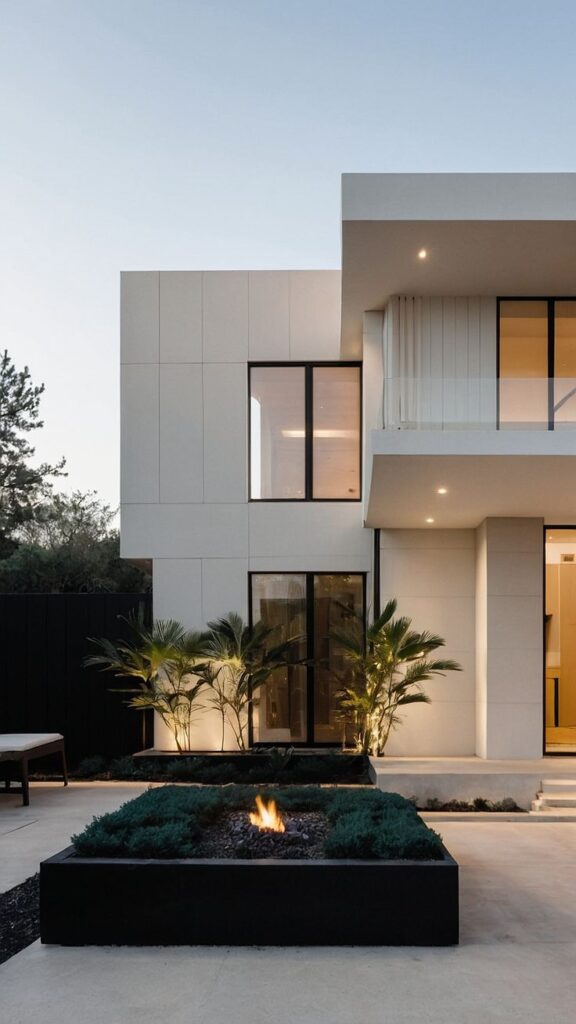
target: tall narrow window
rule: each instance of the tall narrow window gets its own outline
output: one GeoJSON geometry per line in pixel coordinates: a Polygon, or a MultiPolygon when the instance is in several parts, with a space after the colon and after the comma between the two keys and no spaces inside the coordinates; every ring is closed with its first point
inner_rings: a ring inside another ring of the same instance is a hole
{"type": "Polygon", "coordinates": [[[345,659],[341,648],[335,639],[335,634],[347,634],[362,622],[364,612],[363,577],[356,575],[332,574],[314,575],[314,738],[316,742],[338,742],[342,737],[342,722],[339,713],[338,693],[346,684],[350,671],[350,665],[345,659]]]}
{"type": "Polygon", "coordinates": [[[571,427],[576,423],[576,300],[562,300],[554,302],[554,423],[555,429],[571,427]]]}
{"type": "MultiPolygon", "coordinates": [[[[273,673],[263,690],[256,694],[253,725],[256,739],[260,742],[305,742],[307,735],[306,721],[307,713],[307,671],[305,665],[290,665],[273,673]]],[[[274,628],[273,643],[280,643],[294,636],[306,637],[306,576],[302,574],[287,574],[265,573],[252,575],[251,606],[253,622],[263,621],[267,626],[274,628]]],[[[306,644],[303,638],[300,656],[304,661],[306,657],[306,644]]]]}
{"type": "Polygon", "coordinates": [[[251,498],[256,499],[274,499],[297,500],[304,498],[306,489],[305,390],[305,368],[300,366],[253,366],[250,373],[251,498]]]}
{"type": "Polygon", "coordinates": [[[501,428],[537,428],[548,429],[548,310],[546,301],[504,300],[500,304],[499,347],[499,420],[501,428]]]}
{"type": "Polygon", "coordinates": [[[356,629],[363,633],[365,608],[365,583],[363,574],[323,573],[251,573],[251,617],[253,622],[261,621],[275,628],[273,643],[295,636],[302,637],[300,652],[303,664],[288,667],[277,671],[257,693],[253,711],[254,741],[264,743],[337,744],[342,740],[343,727],[337,694],[346,684],[349,669],[335,636],[356,629]]]}
{"type": "Polygon", "coordinates": [[[360,456],[361,452],[361,370],[358,364],[329,364],[251,365],[250,370],[250,496],[252,500],[361,500],[360,456]]]}
{"type": "Polygon", "coordinates": [[[360,405],[359,366],[333,367],[315,366],[313,370],[313,494],[315,499],[360,498],[360,469],[358,456],[360,440],[360,405]]]}

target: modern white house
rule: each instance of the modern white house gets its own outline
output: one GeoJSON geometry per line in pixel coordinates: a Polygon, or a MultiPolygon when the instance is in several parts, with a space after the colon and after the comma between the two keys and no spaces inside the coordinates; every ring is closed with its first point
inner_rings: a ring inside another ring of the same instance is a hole
{"type": "MultiPolygon", "coordinates": [[[[121,276],[122,419],[121,555],[153,560],[154,614],[198,628],[230,610],[305,634],[310,665],[292,669],[265,690],[252,722],[254,742],[325,746],[342,742],[336,697],[343,661],[329,636],[351,614],[371,618],[391,596],[418,629],[429,629],[446,638],[445,654],[464,668],[427,684],[432,704],[409,706],[387,749],[397,755],[528,759],[576,748],[576,174],[353,174],[342,177],[342,271],[128,272],[121,276]]],[[[219,720],[215,712],[197,720],[197,749],[219,749],[219,720]]],[[[159,723],[154,745],[167,749],[169,742],[159,723]]]]}

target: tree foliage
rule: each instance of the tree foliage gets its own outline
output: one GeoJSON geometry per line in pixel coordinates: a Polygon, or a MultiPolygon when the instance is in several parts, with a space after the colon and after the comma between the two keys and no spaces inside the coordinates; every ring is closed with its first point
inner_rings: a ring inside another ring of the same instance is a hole
{"type": "Polygon", "coordinates": [[[430,703],[430,699],[422,688],[422,684],[437,675],[442,675],[449,671],[461,671],[461,666],[456,661],[431,659],[430,655],[446,643],[442,638],[426,631],[420,633],[413,630],[411,620],[405,616],[394,617],[397,606],[396,600],[390,600],[382,613],[368,629],[365,641],[360,627],[334,637],[343,650],[350,672],[350,677],[340,693],[340,703],[345,716],[354,728],[356,748],[360,753],[383,755],[391,731],[401,720],[399,713],[403,707],[416,703],[430,703]]]}
{"type": "Polygon", "coordinates": [[[0,561],[0,592],[9,593],[124,592],[143,592],[151,589],[151,578],[147,571],[120,558],[119,535],[113,525],[116,513],[93,492],[84,493],[77,491],[71,494],[52,494],[36,506],[35,515],[18,528],[19,545],[10,556],[0,561]]]}
{"type": "Polygon", "coordinates": [[[302,663],[298,655],[303,637],[295,636],[280,642],[275,642],[276,627],[268,627],[261,621],[252,626],[245,623],[239,614],[231,612],[227,615],[209,623],[204,648],[208,663],[205,673],[205,679],[212,692],[210,703],[221,714],[223,747],[225,721],[229,722],[240,750],[244,752],[247,748],[246,730],[250,706],[258,696],[260,689],[274,672],[291,664],[302,663]]]}
{"type": "Polygon", "coordinates": [[[201,674],[203,655],[202,636],[198,633],[190,632],[174,620],[157,620],[148,628],[137,615],[126,619],[132,630],[132,639],[114,642],[107,639],[89,639],[99,652],[85,658],[85,665],[98,667],[118,677],[130,679],[135,685],[124,692],[131,693],[127,706],[137,709],[152,709],[158,714],[173,736],[179,753],[191,748],[191,727],[196,713],[200,708],[198,697],[204,683],[201,674]]]}
{"type": "Polygon", "coordinates": [[[249,708],[258,691],[274,671],[296,661],[301,637],[294,637],[280,643],[273,643],[274,630],[260,622],[251,627],[235,612],[209,623],[205,633],[188,631],[175,620],[157,620],[149,629],[135,616],[128,619],[133,635],[133,640],[113,642],[107,639],[90,639],[98,652],[85,659],[86,666],[96,666],[119,677],[131,678],[138,685],[130,691],[129,706],[136,709],[150,708],[157,712],[173,736],[179,753],[191,748],[191,727],[198,711],[214,708],[221,714],[223,750],[225,723],[229,723],[240,751],[247,750],[246,730],[249,708]]]}
{"type": "Polygon", "coordinates": [[[34,519],[38,506],[50,496],[53,478],[64,475],[64,458],[54,465],[46,463],[31,464],[36,450],[29,440],[31,432],[42,427],[43,423],[39,416],[40,402],[45,385],[33,385],[28,367],[17,371],[6,349],[0,357],[0,558],[7,556],[17,547],[18,531],[34,519]]]}

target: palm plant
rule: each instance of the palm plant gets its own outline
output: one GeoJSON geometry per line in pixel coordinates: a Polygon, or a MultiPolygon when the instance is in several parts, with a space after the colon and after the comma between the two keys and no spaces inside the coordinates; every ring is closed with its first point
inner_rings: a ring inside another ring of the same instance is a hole
{"type": "Polygon", "coordinates": [[[208,665],[203,668],[204,681],[213,691],[209,703],[220,712],[222,724],[222,745],[223,749],[225,722],[229,722],[240,751],[247,751],[246,733],[249,708],[258,692],[275,670],[302,661],[296,655],[302,639],[299,635],[277,643],[272,642],[278,627],[268,627],[261,621],[252,626],[245,624],[241,616],[230,611],[227,616],[208,623],[208,630],[204,642],[204,652],[208,665]]]}
{"type": "Polygon", "coordinates": [[[173,736],[179,753],[190,749],[191,729],[195,714],[201,707],[197,698],[203,685],[204,651],[202,634],[188,631],[176,620],[156,620],[151,627],[145,626],[139,616],[131,615],[126,620],[133,634],[133,639],[113,642],[107,639],[88,638],[97,648],[99,653],[88,656],[84,661],[84,665],[98,667],[117,676],[133,680],[136,686],[118,691],[133,694],[126,703],[133,709],[152,709],[158,714],[173,736]]]}
{"type": "Polygon", "coordinates": [[[360,629],[351,629],[346,633],[333,636],[342,649],[348,668],[348,678],[339,695],[340,704],[344,714],[353,725],[356,749],[361,753],[383,755],[391,730],[401,721],[399,710],[407,705],[417,703],[430,703],[430,698],[422,689],[422,684],[437,675],[443,675],[449,671],[461,671],[461,666],[453,660],[431,660],[430,655],[446,643],[442,638],[426,631],[419,633],[411,629],[411,619],[402,616],[395,618],[397,603],[394,599],[388,602],[383,612],[368,629],[365,640],[360,629]]]}

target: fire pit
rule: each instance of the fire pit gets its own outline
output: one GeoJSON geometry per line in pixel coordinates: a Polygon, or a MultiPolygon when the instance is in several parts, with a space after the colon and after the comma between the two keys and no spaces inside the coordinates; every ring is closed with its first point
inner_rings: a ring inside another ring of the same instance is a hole
{"type": "Polygon", "coordinates": [[[372,789],[293,787],[260,793],[251,787],[165,787],[154,789],[112,813],[94,821],[73,841],[75,845],[41,864],[41,941],[69,945],[95,944],[344,945],[446,945],[458,942],[458,867],[443,846],[438,836],[425,826],[410,803],[399,796],[372,789]]]}
{"type": "Polygon", "coordinates": [[[258,793],[256,797],[256,810],[247,814],[243,811],[230,811],[224,814],[203,834],[197,852],[200,857],[238,858],[319,859],[324,857],[324,842],[330,830],[330,824],[326,815],[318,811],[293,812],[281,815],[274,799],[267,800],[258,793]]]}

